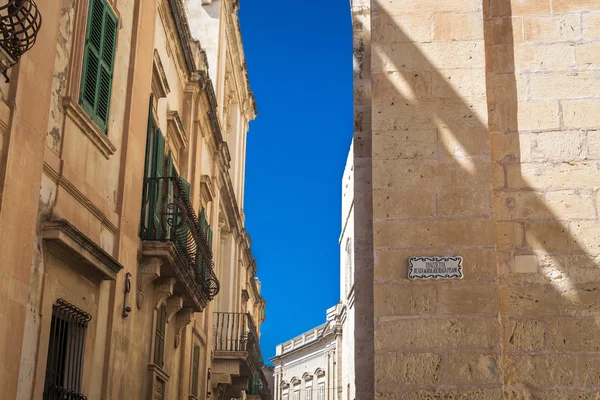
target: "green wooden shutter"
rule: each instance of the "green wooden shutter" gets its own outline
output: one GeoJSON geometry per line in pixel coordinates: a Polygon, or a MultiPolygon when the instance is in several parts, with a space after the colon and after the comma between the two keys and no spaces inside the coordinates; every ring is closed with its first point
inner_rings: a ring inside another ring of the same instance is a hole
{"type": "Polygon", "coordinates": [[[208,243],[209,247],[211,250],[212,252],[212,248],[213,232],[212,227],[209,226],[207,236],[208,243]]]}
{"type": "Polygon", "coordinates": [[[155,197],[155,191],[153,190],[156,182],[152,181],[153,180],[148,181],[145,179],[152,177],[151,172],[150,172],[153,166],[153,152],[155,141],[156,126],[152,115],[153,103],[153,95],[151,94],[150,99],[146,146],[145,157],[143,181],[142,206],[141,225],[143,230],[148,231],[151,219],[151,210],[154,210],[155,197]]]}
{"type": "Polygon", "coordinates": [[[192,377],[192,395],[197,397],[198,393],[198,381],[199,369],[200,351],[200,347],[197,345],[194,346],[193,354],[192,377]]]}
{"type": "MultiPolygon", "coordinates": [[[[152,232],[154,236],[151,237],[155,239],[161,239],[164,233],[161,229],[161,216],[164,212],[163,208],[163,190],[165,183],[163,179],[156,179],[151,187],[152,192],[155,197],[153,212],[152,232]]],[[[165,138],[160,130],[155,130],[153,155],[152,156],[153,161],[151,171],[152,177],[160,178],[164,176],[165,154],[165,138]]]]}
{"type": "Polygon", "coordinates": [[[80,98],[80,104],[98,126],[106,133],[107,130],[114,64],[114,58],[116,51],[118,20],[108,5],[105,0],[90,0],[90,4],[86,36],[80,98]]]}
{"type": "MultiPolygon", "coordinates": [[[[186,223],[178,230],[177,235],[177,239],[181,247],[187,249],[188,238],[189,232],[189,226],[187,220],[186,223]]],[[[179,179],[183,187],[185,196],[186,196],[188,201],[189,201],[191,186],[189,182],[182,178],[179,179]]],[[[181,211],[185,212],[184,210],[181,211]]]]}

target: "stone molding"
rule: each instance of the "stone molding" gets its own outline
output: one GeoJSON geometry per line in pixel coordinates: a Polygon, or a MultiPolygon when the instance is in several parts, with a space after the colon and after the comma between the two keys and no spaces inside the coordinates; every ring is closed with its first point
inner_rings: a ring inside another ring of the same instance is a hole
{"type": "Polygon", "coordinates": [[[191,45],[194,41],[191,34],[184,6],[181,0],[169,0],[169,4],[172,16],[174,20],[178,35],[181,47],[182,47],[186,65],[190,74],[197,70],[194,60],[193,53],[191,45]]]}
{"type": "Polygon", "coordinates": [[[155,296],[154,301],[154,308],[158,310],[163,303],[170,297],[173,295],[174,290],[174,286],[176,282],[175,278],[164,278],[156,282],[154,292],[155,296]]]}
{"type": "Polygon", "coordinates": [[[168,324],[169,323],[172,317],[177,313],[183,308],[183,296],[173,295],[167,299],[167,316],[166,320],[168,324]]]}
{"type": "Polygon", "coordinates": [[[161,97],[166,97],[170,93],[170,89],[164,68],[157,49],[154,49],[154,55],[153,62],[154,70],[158,76],[157,77],[157,84],[159,84],[160,93],[156,93],[161,97]]]}
{"type": "Polygon", "coordinates": [[[179,149],[186,149],[189,143],[188,137],[178,112],[176,111],[169,111],[167,114],[168,129],[168,133],[169,137],[173,136],[173,140],[177,143],[179,149]]]}
{"type": "Polygon", "coordinates": [[[108,135],[101,131],[98,126],[94,123],[81,106],[74,101],[72,97],[63,97],[63,104],[66,116],[70,118],[77,126],[90,140],[98,149],[105,158],[108,159],[115,153],[117,149],[115,145],[109,140],[108,135]]]}
{"type": "Polygon", "coordinates": [[[184,308],[179,311],[176,316],[176,332],[174,346],[176,348],[180,347],[181,341],[181,334],[184,328],[186,327],[193,321],[194,313],[193,309],[189,308],[184,308]]]}
{"type": "Polygon", "coordinates": [[[108,253],[65,219],[42,221],[42,238],[49,251],[59,258],[67,261],[69,265],[80,272],[94,282],[98,282],[102,280],[115,280],[117,275],[124,267],[108,253]]]}
{"type": "Polygon", "coordinates": [[[146,262],[141,265],[137,275],[137,289],[136,304],[138,309],[142,308],[144,297],[144,293],[149,284],[153,282],[160,277],[160,273],[162,262],[159,258],[148,258],[146,262]]]}

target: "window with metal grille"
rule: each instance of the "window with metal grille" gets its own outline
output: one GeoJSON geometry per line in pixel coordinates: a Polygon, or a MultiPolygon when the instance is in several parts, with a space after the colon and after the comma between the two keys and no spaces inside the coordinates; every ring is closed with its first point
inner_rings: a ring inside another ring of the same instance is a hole
{"type": "Polygon", "coordinates": [[[199,368],[200,352],[200,348],[198,345],[194,345],[193,355],[192,372],[192,395],[197,397],[198,395],[198,382],[199,368]]]}
{"type": "Polygon", "coordinates": [[[164,357],[166,324],[167,312],[166,306],[162,304],[159,309],[157,317],[156,331],[155,340],[154,359],[154,363],[162,368],[164,365],[164,357]]]}
{"type": "Polygon", "coordinates": [[[293,400],[300,400],[300,389],[296,389],[293,393],[293,400]]]}
{"type": "Polygon", "coordinates": [[[312,387],[307,385],[306,388],[306,392],[305,399],[308,400],[312,400],[312,387]]]}
{"type": "Polygon", "coordinates": [[[50,331],[43,399],[48,400],[68,399],[73,400],[81,400],[87,398],[81,394],[86,334],[88,324],[91,319],[89,314],[62,299],[58,299],[53,307],[50,331]]]}
{"type": "Polygon", "coordinates": [[[109,111],[117,38],[118,20],[105,0],[90,0],[84,52],[81,87],[79,103],[101,130],[106,133],[107,131],[109,111]]]}

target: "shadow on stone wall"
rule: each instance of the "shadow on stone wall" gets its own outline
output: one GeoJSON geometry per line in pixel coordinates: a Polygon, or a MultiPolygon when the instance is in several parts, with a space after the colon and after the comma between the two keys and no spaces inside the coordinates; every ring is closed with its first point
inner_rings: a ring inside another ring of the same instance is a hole
{"type": "MultiPolygon", "coordinates": [[[[386,262],[377,250],[404,250],[433,248],[455,250],[470,243],[495,255],[496,263],[469,265],[469,257],[465,257],[465,274],[476,283],[497,287],[497,293],[487,292],[495,314],[500,316],[499,340],[490,344],[490,352],[499,355],[492,380],[483,383],[499,393],[502,383],[505,398],[536,398],[550,387],[568,396],[587,394],[586,387],[596,386],[584,372],[578,352],[600,351],[600,327],[594,318],[600,310],[598,259],[571,231],[580,229],[577,220],[556,214],[547,204],[546,195],[555,195],[548,177],[551,172],[543,167],[552,163],[540,159],[538,165],[526,164],[526,168],[537,168],[539,181],[531,181],[532,173],[523,174],[522,144],[519,132],[539,132],[534,125],[520,130],[520,107],[528,106],[519,102],[510,0],[497,0],[483,5],[484,37],[466,44],[460,41],[419,41],[416,45],[398,24],[397,20],[374,2],[371,12],[372,64],[372,133],[357,128],[355,134],[355,160],[372,156],[373,182],[368,166],[357,165],[355,191],[357,254],[369,251],[359,245],[359,234],[365,247],[374,242],[375,258],[363,255],[356,272],[357,336],[357,398],[367,399],[366,394],[376,392],[402,392],[401,385],[379,384],[380,372],[371,352],[380,353],[366,343],[377,338],[370,329],[371,324],[378,331],[377,302],[377,285],[407,284],[405,270],[406,258],[395,258],[395,271],[386,276],[386,262]],[[411,220],[417,221],[449,221],[466,220],[464,229],[453,232],[457,238],[439,245],[440,235],[434,232],[379,229],[378,222],[411,220]],[[515,258],[524,255],[538,255],[537,273],[515,273],[515,258]],[[360,224],[368,224],[369,202],[360,196],[372,189],[372,236],[360,229],[360,224]],[[359,366],[374,368],[376,389],[358,379],[366,372],[359,366]],[[461,67],[465,61],[478,68],[470,70],[461,67]],[[435,199],[430,199],[431,188],[435,188],[435,199]],[[360,141],[372,140],[372,147],[360,141]],[[375,284],[375,293],[368,291],[375,284]],[[436,58],[433,62],[425,53],[436,58]]],[[[574,176],[572,186],[562,184],[554,188],[579,190],[587,187],[574,176]]],[[[367,29],[355,16],[355,32],[367,29]]],[[[408,385],[411,390],[420,387],[417,383],[408,385]]],[[[428,388],[438,387],[439,381],[428,388]]]]}

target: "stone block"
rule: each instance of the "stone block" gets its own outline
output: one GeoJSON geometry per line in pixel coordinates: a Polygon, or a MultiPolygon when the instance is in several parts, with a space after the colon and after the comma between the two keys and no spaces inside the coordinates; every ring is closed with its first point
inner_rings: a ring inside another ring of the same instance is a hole
{"type": "Polygon", "coordinates": [[[416,315],[424,315],[434,313],[436,309],[437,299],[437,294],[436,287],[432,285],[388,285],[376,285],[374,289],[374,311],[376,317],[416,315]]]}
{"type": "Polygon", "coordinates": [[[496,222],[496,248],[499,250],[505,250],[519,248],[523,248],[523,226],[521,223],[513,222],[496,222]]]}
{"type": "Polygon", "coordinates": [[[443,216],[452,216],[475,217],[492,216],[492,211],[491,196],[490,192],[477,188],[452,187],[442,186],[439,188],[438,207],[438,215],[443,216]]]}
{"type": "Polygon", "coordinates": [[[596,159],[600,158],[600,130],[593,130],[587,132],[588,155],[588,158],[592,159],[596,159]]]}
{"type": "Polygon", "coordinates": [[[495,189],[501,188],[505,188],[506,187],[505,170],[503,165],[496,163],[495,162],[492,166],[492,187],[495,189]]]}
{"type": "Polygon", "coordinates": [[[597,220],[593,221],[582,221],[575,221],[572,223],[573,235],[573,240],[571,242],[571,249],[578,251],[584,251],[588,254],[600,254],[600,224],[597,220]]]}
{"type": "Polygon", "coordinates": [[[587,43],[583,44],[579,44],[575,46],[575,57],[578,67],[588,67],[596,68],[600,67],[600,43],[587,43]]]}
{"type": "Polygon", "coordinates": [[[471,284],[461,282],[450,285],[444,285],[439,288],[439,313],[448,314],[494,314],[498,312],[498,289],[497,285],[471,284]]]}
{"type": "Polygon", "coordinates": [[[584,149],[585,133],[581,131],[556,131],[554,132],[545,132],[535,136],[532,152],[533,159],[538,159],[544,161],[548,161],[552,160],[559,161],[569,161],[582,158],[584,149]]]}
{"type": "Polygon", "coordinates": [[[520,320],[516,321],[512,320],[505,320],[503,323],[504,327],[503,334],[503,342],[506,350],[511,351],[525,351],[529,352],[543,349],[545,345],[545,325],[543,322],[534,320],[520,320]]]}
{"type": "Polygon", "coordinates": [[[494,191],[494,215],[497,220],[519,220],[544,219],[553,218],[553,214],[544,204],[541,193],[530,191],[494,191]]]}
{"type": "Polygon", "coordinates": [[[596,356],[582,356],[579,361],[580,368],[581,372],[581,382],[584,386],[593,387],[598,386],[598,382],[600,382],[600,357],[596,356]]]}
{"type": "Polygon", "coordinates": [[[525,286],[504,287],[500,288],[500,311],[503,316],[535,316],[558,315],[560,311],[560,294],[552,286],[531,285],[525,286]]]}
{"type": "Polygon", "coordinates": [[[595,218],[594,196],[593,192],[586,190],[560,190],[547,192],[544,197],[544,202],[551,212],[554,219],[572,219],[595,218]]]}
{"type": "Polygon", "coordinates": [[[555,14],[574,12],[583,11],[600,11],[600,5],[597,0],[552,0],[552,9],[555,14]]]}
{"type": "Polygon", "coordinates": [[[600,274],[597,273],[600,268],[600,256],[589,255],[585,253],[577,254],[544,254],[540,255],[540,268],[542,275],[546,278],[548,282],[559,287],[564,287],[567,289],[573,289],[575,285],[593,283],[600,283],[600,274]]]}
{"type": "Polygon", "coordinates": [[[502,388],[483,388],[479,389],[467,388],[457,388],[455,389],[410,389],[403,393],[391,394],[376,394],[376,399],[379,400],[461,400],[503,400],[502,388]]]}
{"type": "Polygon", "coordinates": [[[497,318],[478,317],[478,318],[427,319],[394,319],[379,321],[375,328],[375,352],[386,350],[392,351],[405,350],[416,351],[422,349],[470,349],[481,348],[490,349],[498,346],[499,336],[499,327],[497,318]]]}
{"type": "Polygon", "coordinates": [[[547,42],[570,41],[577,39],[580,35],[581,30],[580,25],[580,19],[579,15],[568,14],[564,15],[528,17],[524,17],[524,36],[526,41],[541,42],[547,42]]]}
{"type": "Polygon", "coordinates": [[[485,246],[494,244],[494,225],[491,219],[474,218],[470,219],[442,220],[436,221],[427,220],[421,221],[374,221],[374,248],[385,248],[389,247],[398,249],[407,248],[447,247],[462,246],[485,246]]]}
{"type": "Polygon", "coordinates": [[[486,36],[486,46],[505,45],[511,45],[523,42],[523,17],[519,16],[514,17],[508,16],[503,17],[497,17],[486,19],[484,21],[486,36]]]}
{"type": "MultiPolygon", "coordinates": [[[[565,127],[574,128],[600,128],[600,115],[597,111],[600,106],[600,99],[582,99],[580,100],[572,100],[562,101],[563,117],[565,127]]],[[[593,93],[599,93],[591,91],[587,93],[587,97],[593,93]]]]}
{"type": "Polygon", "coordinates": [[[482,130],[468,131],[466,127],[458,131],[443,125],[438,127],[439,151],[439,158],[444,162],[456,162],[462,165],[471,165],[473,160],[478,160],[480,161],[489,159],[489,135],[482,130]]]}
{"type": "Polygon", "coordinates": [[[575,59],[574,46],[568,43],[548,44],[536,44],[526,43],[524,44],[518,44],[514,46],[514,63],[516,71],[552,71],[569,69],[575,65],[575,59]]]}
{"type": "Polygon", "coordinates": [[[373,72],[385,72],[405,70],[434,70],[440,68],[485,68],[485,60],[484,47],[482,39],[472,41],[440,42],[421,43],[417,45],[413,43],[383,44],[374,47],[373,62],[373,72]]]}
{"type": "Polygon", "coordinates": [[[559,103],[556,101],[527,101],[518,103],[517,116],[518,120],[517,121],[519,131],[537,131],[558,128],[560,123],[559,112],[559,103]]]}
{"type": "Polygon", "coordinates": [[[525,163],[518,165],[506,165],[508,188],[548,189],[552,188],[559,189],[570,189],[581,188],[600,187],[600,174],[598,174],[598,167],[595,162],[572,162],[568,163],[551,164],[549,163],[540,164],[534,163],[525,163]]]}
{"type": "Polygon", "coordinates": [[[589,40],[600,39],[600,14],[593,14],[587,13],[582,15],[582,32],[584,40],[589,40]]]}
{"type": "Polygon", "coordinates": [[[416,384],[435,384],[439,382],[441,366],[441,358],[439,355],[430,353],[386,353],[384,354],[377,354],[375,358],[375,370],[376,384],[387,383],[416,384]]]}
{"type": "Polygon", "coordinates": [[[499,383],[500,379],[500,372],[498,355],[494,354],[464,353],[452,353],[447,355],[444,380],[447,385],[479,385],[499,383]]]}
{"type": "Polygon", "coordinates": [[[437,158],[437,130],[433,127],[426,127],[420,131],[413,131],[409,132],[403,131],[374,131],[372,143],[373,148],[372,153],[373,159],[381,160],[398,159],[433,160],[437,158]]]}
{"type": "Polygon", "coordinates": [[[532,250],[542,250],[548,252],[570,250],[572,240],[568,225],[564,222],[554,221],[533,221],[525,223],[525,248],[532,250]]]}
{"type": "Polygon", "coordinates": [[[421,42],[429,42],[433,40],[433,21],[434,15],[429,13],[421,14],[408,14],[392,15],[381,13],[373,16],[372,21],[372,42],[377,44],[390,43],[421,42]]]}
{"type": "Polygon", "coordinates": [[[394,0],[382,0],[372,3],[372,9],[374,14],[378,15],[387,13],[392,15],[413,14],[418,14],[423,15],[436,13],[453,12],[465,12],[481,10],[481,2],[476,0],[458,0],[451,2],[443,0],[409,0],[401,2],[394,0]]]}
{"type": "Polygon", "coordinates": [[[440,13],[434,14],[434,40],[444,41],[481,40],[484,38],[482,12],[462,13],[440,13]]]}
{"type": "Polygon", "coordinates": [[[479,99],[485,102],[486,90],[485,69],[438,69],[436,74],[432,74],[432,97],[440,99],[479,99]]]}
{"type": "Polygon", "coordinates": [[[549,321],[549,333],[548,338],[549,349],[556,351],[591,351],[595,352],[600,351],[600,320],[593,318],[588,319],[557,319],[549,321]]]}
{"type": "Polygon", "coordinates": [[[532,135],[528,134],[520,134],[517,132],[506,133],[490,132],[490,138],[491,158],[493,161],[514,162],[524,162],[531,161],[532,135]]]}
{"type": "Polygon", "coordinates": [[[376,73],[372,75],[372,80],[373,102],[375,109],[379,111],[383,107],[400,107],[400,111],[404,111],[404,107],[414,107],[414,105],[406,104],[406,100],[418,100],[431,99],[433,96],[433,89],[432,72],[425,70],[417,70],[409,71],[406,70],[383,73],[376,73]]]}
{"type": "Polygon", "coordinates": [[[373,191],[373,211],[375,220],[423,217],[430,217],[435,215],[436,197],[436,192],[432,189],[424,188],[404,189],[400,188],[391,190],[383,189],[377,189],[373,191]]]}
{"type": "Polygon", "coordinates": [[[510,387],[505,390],[505,395],[504,400],[586,400],[597,400],[600,393],[593,390],[585,391],[587,390],[570,389],[544,388],[539,388],[531,389],[533,388],[524,389],[520,386],[514,388],[510,387]]]}
{"type": "Polygon", "coordinates": [[[547,15],[551,13],[550,0],[511,0],[509,1],[499,1],[491,2],[489,11],[492,17],[505,16],[547,15]]]}
{"type": "Polygon", "coordinates": [[[576,357],[567,355],[507,355],[503,360],[503,376],[506,384],[513,385],[519,384],[539,388],[562,386],[571,386],[575,384],[576,380],[576,366],[577,362],[576,357]]]}
{"type": "Polygon", "coordinates": [[[531,99],[571,99],[594,96],[600,92],[600,71],[585,71],[581,72],[557,72],[545,74],[531,74],[529,86],[531,99]]]}
{"type": "Polygon", "coordinates": [[[597,283],[593,284],[580,285],[573,287],[568,287],[563,296],[563,312],[565,315],[576,316],[589,316],[591,317],[600,315],[600,285],[597,283]]]}

